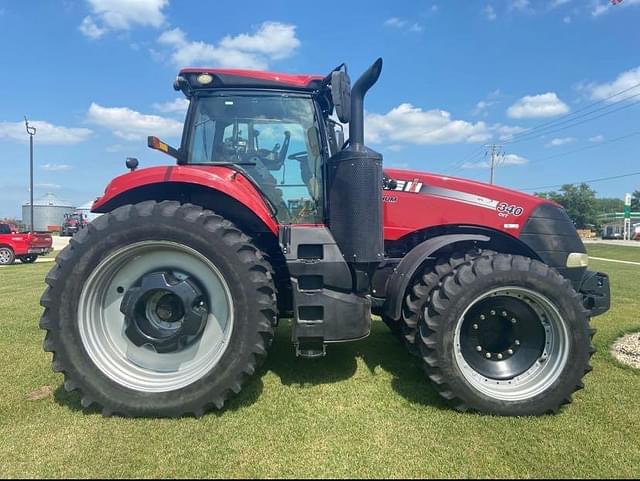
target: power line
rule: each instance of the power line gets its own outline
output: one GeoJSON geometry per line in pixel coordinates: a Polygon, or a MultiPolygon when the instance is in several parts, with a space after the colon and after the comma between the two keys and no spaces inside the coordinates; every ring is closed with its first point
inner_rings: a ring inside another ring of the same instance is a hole
{"type": "MultiPolygon", "coordinates": [[[[508,144],[512,144],[529,141],[544,136],[554,133],[566,130],[574,127],[603,117],[614,113],[631,107],[635,105],[640,104],[640,100],[636,101],[613,110],[610,110],[599,115],[589,118],[580,121],[560,128],[548,131],[544,131],[542,134],[536,133],[530,137],[507,141],[504,143],[508,144]]],[[[588,115],[596,112],[594,111],[587,114],[588,115]]],[[[579,119],[578,118],[574,119],[571,119],[571,121],[579,119]]]]}
{"type": "Polygon", "coordinates": [[[548,160],[565,156],[579,152],[601,147],[605,145],[617,142],[640,134],[640,130],[629,134],[592,145],[587,146],[556,154],[538,159],[530,161],[529,164],[536,164],[548,160]]]}
{"type": "Polygon", "coordinates": [[[593,183],[600,182],[634,176],[640,175],[640,171],[636,171],[638,172],[634,172],[613,176],[600,178],[580,181],[576,182],[559,184],[542,186],[520,189],[518,190],[527,191],[535,191],[543,189],[547,189],[561,187],[565,185],[592,184],[593,183]]]}
{"type": "Polygon", "coordinates": [[[609,105],[591,112],[587,112],[581,116],[573,118],[568,117],[573,117],[577,114],[609,100],[620,95],[636,88],[640,86],[640,82],[600,100],[587,105],[573,112],[565,114],[558,118],[539,124],[524,131],[513,135],[512,137],[515,138],[528,136],[540,130],[545,130],[556,124],[566,123],[607,108],[628,100],[639,95],[640,94],[635,94],[616,101],[609,105]]]}

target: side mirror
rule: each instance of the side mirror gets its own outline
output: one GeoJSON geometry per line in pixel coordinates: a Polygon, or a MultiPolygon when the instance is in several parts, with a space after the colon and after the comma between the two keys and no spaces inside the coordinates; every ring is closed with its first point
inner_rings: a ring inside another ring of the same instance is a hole
{"type": "Polygon", "coordinates": [[[351,82],[345,67],[345,70],[336,70],[331,73],[331,94],[337,117],[343,123],[347,123],[350,121],[351,113],[351,82]]]}
{"type": "Polygon", "coordinates": [[[182,162],[182,155],[180,151],[162,141],[158,138],[154,136],[148,136],[148,147],[152,149],[160,151],[178,160],[178,164],[182,162]]]}

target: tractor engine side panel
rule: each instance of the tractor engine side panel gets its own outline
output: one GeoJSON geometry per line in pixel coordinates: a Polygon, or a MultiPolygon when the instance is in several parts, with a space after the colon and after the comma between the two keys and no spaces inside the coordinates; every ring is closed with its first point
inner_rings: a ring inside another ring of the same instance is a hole
{"type": "Polygon", "coordinates": [[[463,226],[467,225],[480,226],[503,232],[515,238],[519,237],[529,217],[539,205],[550,202],[536,197],[492,185],[451,177],[385,168],[385,175],[395,181],[396,186],[386,187],[383,194],[384,224],[384,237],[387,242],[397,240],[408,234],[432,227],[451,225],[463,226]]]}

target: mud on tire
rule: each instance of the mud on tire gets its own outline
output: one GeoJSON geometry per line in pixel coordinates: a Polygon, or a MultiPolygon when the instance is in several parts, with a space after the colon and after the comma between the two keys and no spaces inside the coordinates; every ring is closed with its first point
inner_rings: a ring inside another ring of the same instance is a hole
{"type": "Polygon", "coordinates": [[[582,377],[591,370],[589,359],[595,350],[590,342],[595,331],[589,328],[588,312],[583,307],[580,295],[575,292],[570,282],[545,264],[525,257],[498,254],[491,256],[482,256],[463,263],[442,279],[441,283],[433,292],[427,306],[425,317],[419,320],[417,339],[426,373],[440,394],[457,409],[463,411],[471,410],[489,414],[517,416],[538,415],[557,412],[561,406],[571,402],[572,393],[582,388],[582,377]],[[518,325],[511,332],[507,326],[504,332],[528,333],[529,338],[541,340],[540,355],[531,365],[523,364],[513,377],[496,375],[494,379],[487,372],[500,366],[508,375],[507,362],[495,352],[504,348],[505,358],[512,354],[510,366],[517,366],[515,361],[517,354],[522,357],[528,350],[507,354],[515,349],[509,342],[525,343],[525,339],[515,341],[506,335],[499,341],[489,341],[501,345],[490,352],[484,347],[481,338],[484,322],[504,322],[506,326],[517,321],[518,325]],[[500,306],[511,306],[523,315],[522,319],[514,317],[500,306]],[[473,338],[475,342],[467,349],[468,341],[473,338]],[[542,327],[537,326],[535,319],[539,320],[542,327]]]}
{"type": "Polygon", "coordinates": [[[277,318],[276,293],[269,264],[265,261],[262,253],[242,231],[229,221],[211,211],[192,205],[169,201],[160,202],[148,201],[133,205],[125,205],[97,219],[76,235],[56,259],[56,264],[46,277],[47,289],[40,300],[44,310],[39,326],[46,331],[43,350],[53,353],[53,371],[64,373],[64,388],[68,391],[79,391],[83,408],[96,407],[105,415],[178,417],[187,414],[200,416],[211,407],[221,409],[230,395],[239,393],[243,385],[265,358],[273,337],[273,328],[277,318]],[[106,375],[88,354],[81,332],[81,324],[86,321],[79,318],[79,302],[85,285],[101,265],[108,265],[109,256],[117,256],[124,246],[167,241],[191,250],[219,271],[227,285],[231,300],[230,309],[233,321],[227,344],[214,366],[188,385],[167,391],[137,389],[106,375]]]}

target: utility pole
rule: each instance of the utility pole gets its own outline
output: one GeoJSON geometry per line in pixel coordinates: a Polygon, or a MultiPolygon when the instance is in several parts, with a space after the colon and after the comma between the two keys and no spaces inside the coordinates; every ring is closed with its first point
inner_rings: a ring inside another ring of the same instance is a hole
{"type": "Polygon", "coordinates": [[[26,130],[30,138],[30,232],[34,232],[34,216],[33,181],[33,138],[36,133],[36,128],[29,125],[28,121],[25,115],[25,124],[26,130]]]}
{"type": "Polygon", "coordinates": [[[496,163],[498,159],[499,152],[498,150],[500,146],[495,144],[490,145],[486,145],[485,147],[490,148],[491,159],[490,164],[490,184],[494,184],[495,173],[496,163]]]}

